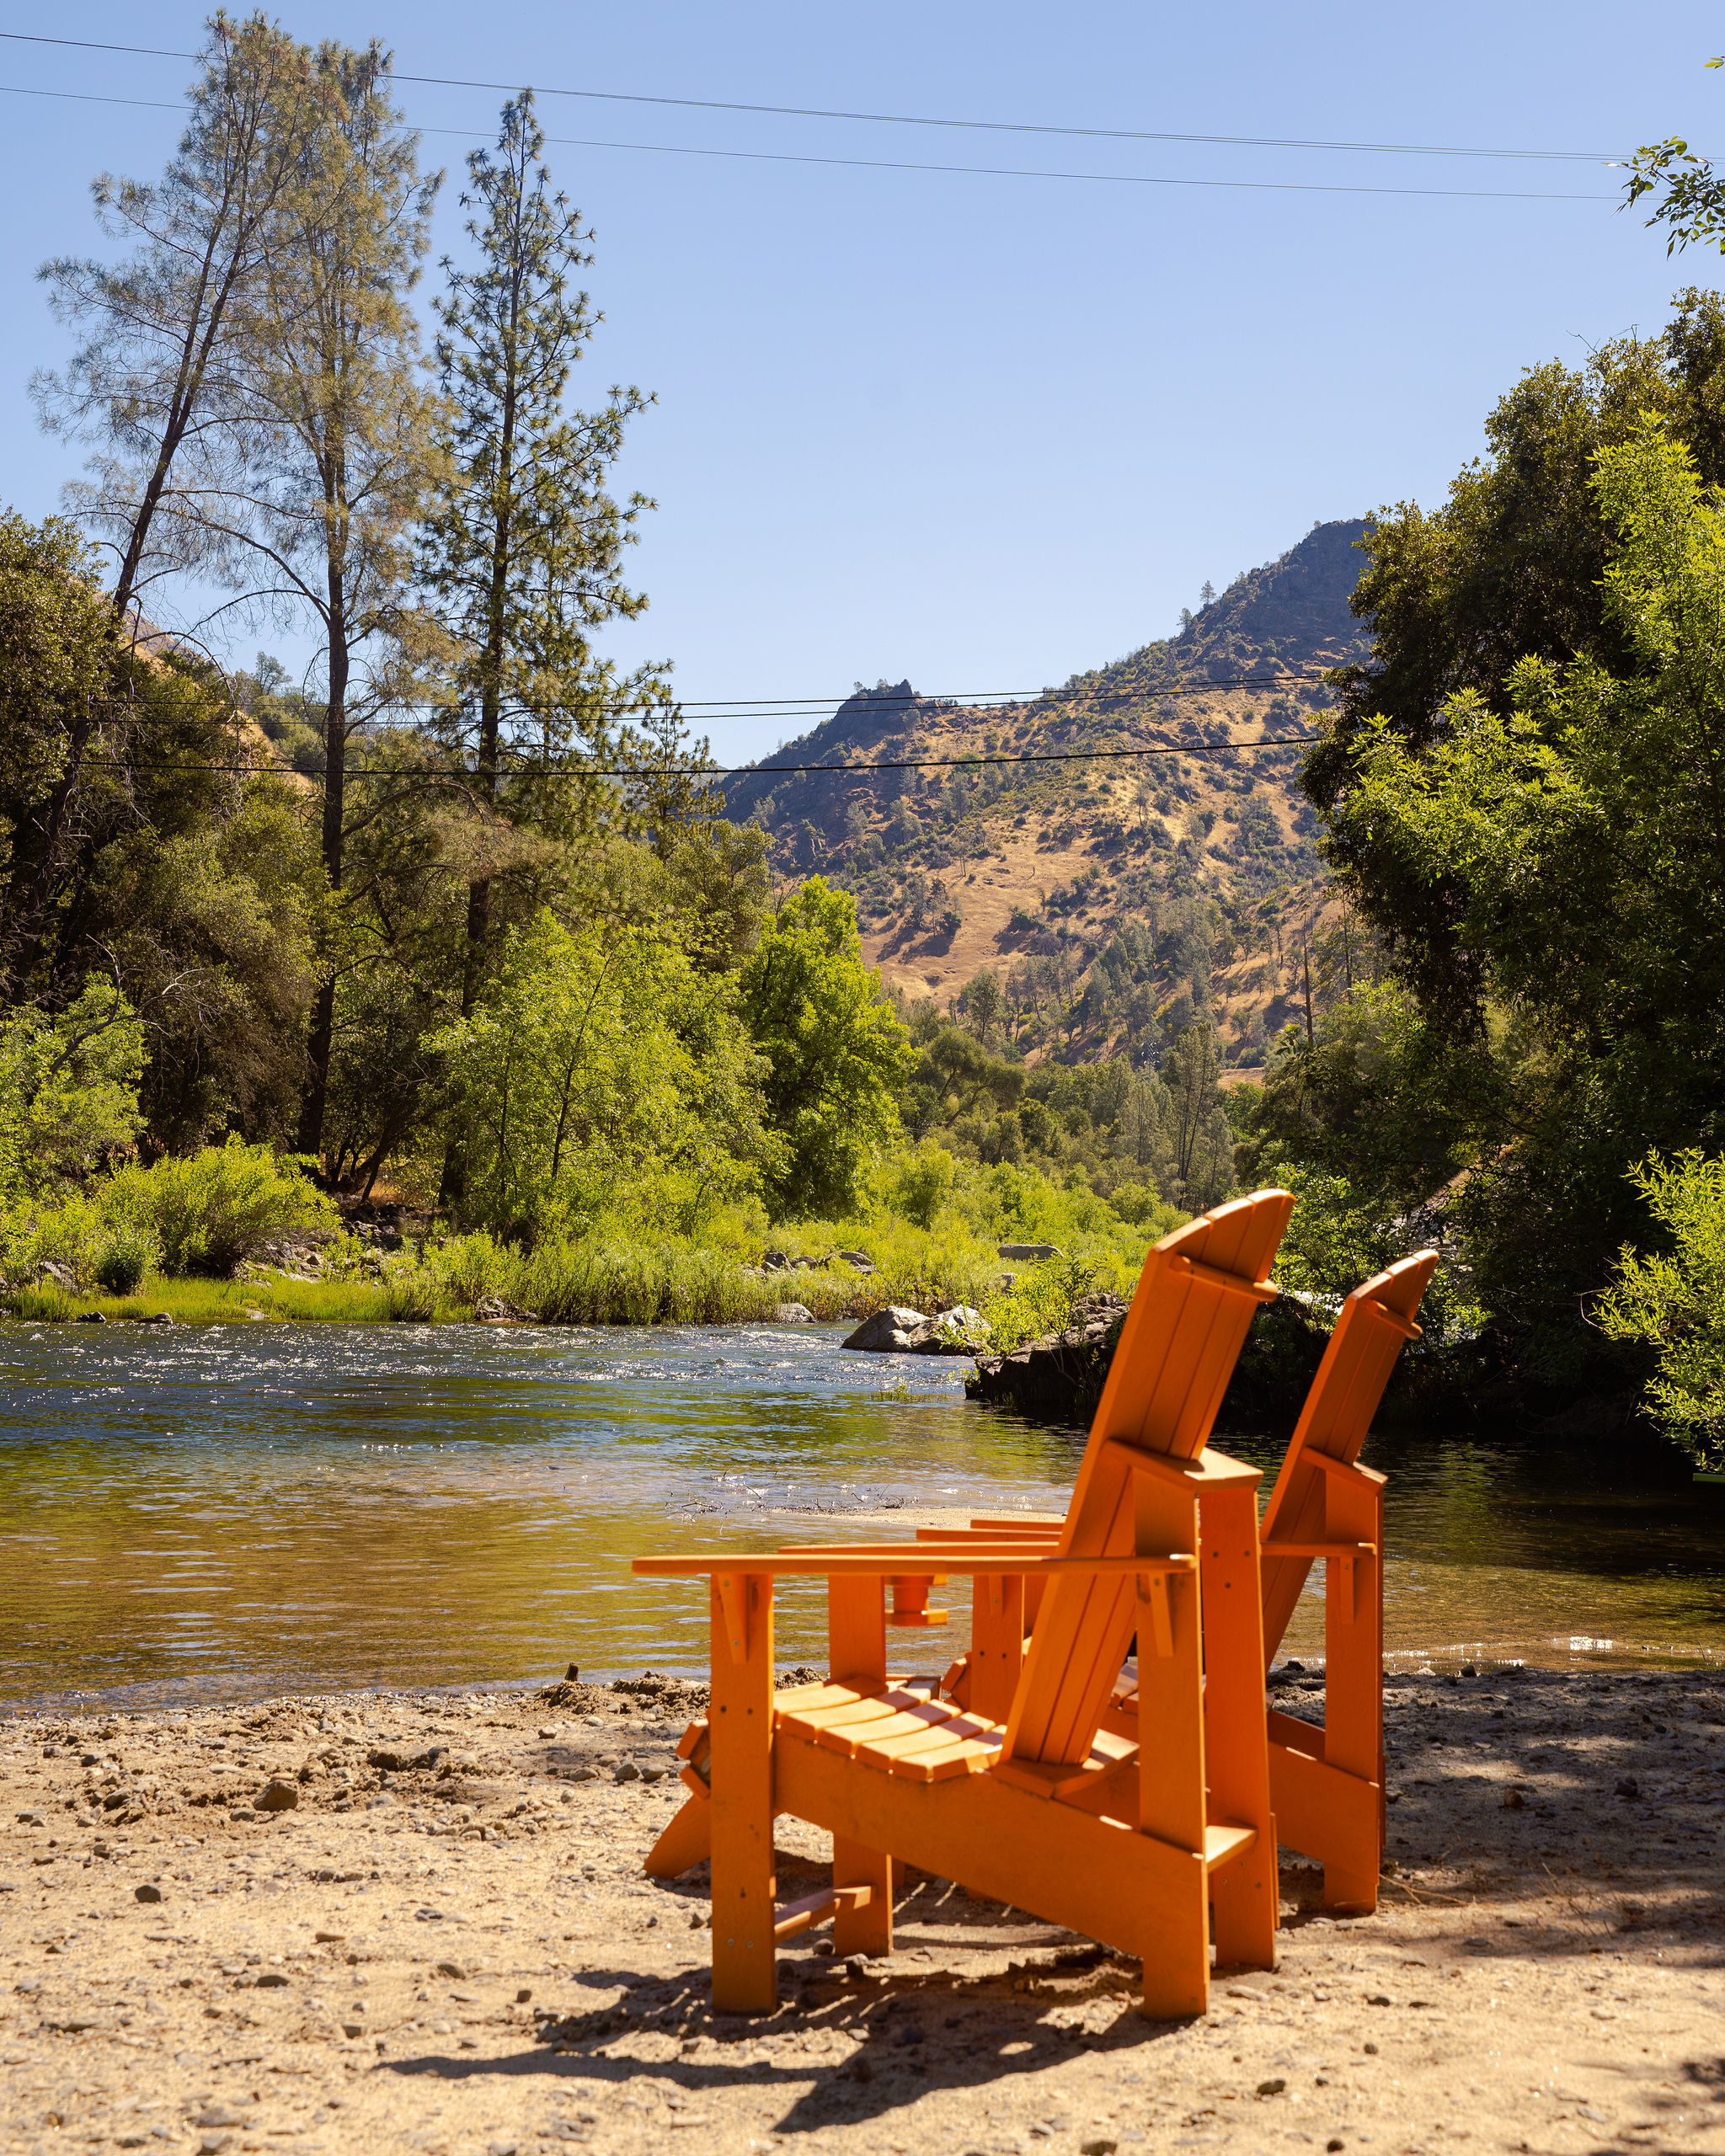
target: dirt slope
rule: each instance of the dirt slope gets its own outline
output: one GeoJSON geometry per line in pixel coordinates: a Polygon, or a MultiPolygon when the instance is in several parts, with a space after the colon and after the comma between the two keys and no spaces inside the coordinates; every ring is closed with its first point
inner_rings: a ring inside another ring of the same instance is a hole
{"type": "Polygon", "coordinates": [[[825,873],[857,893],[868,954],[893,987],[945,1003],[983,967],[1015,985],[1020,1040],[1077,1055],[1142,1044],[1208,1001],[1238,1057],[1252,1060],[1256,1041],[1292,1013],[1300,991],[1299,946],[1323,898],[1313,818],[1294,784],[1301,751],[1293,745],[1244,755],[1212,753],[1225,741],[1298,739],[1330,700],[1321,674],[1365,649],[1366,638],[1348,602],[1362,565],[1359,520],[1320,525],[1280,559],[1242,577],[1181,632],[1025,702],[989,708],[934,702],[905,682],[857,692],[822,724],[765,762],[875,764],[870,773],[784,775],[751,767],[726,779],[729,814],[765,825],[781,873],[825,873]],[[1116,752],[1094,760],[988,762],[982,760],[1099,750],[1116,752]],[[917,771],[885,767],[919,758],[959,760],[917,771]]]}

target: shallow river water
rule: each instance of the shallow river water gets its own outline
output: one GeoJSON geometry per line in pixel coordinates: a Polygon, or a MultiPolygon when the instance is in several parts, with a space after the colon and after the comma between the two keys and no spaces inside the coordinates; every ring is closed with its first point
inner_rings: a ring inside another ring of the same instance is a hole
{"type": "MultiPolygon", "coordinates": [[[[632,1578],[633,1555],[714,1544],[739,1548],[890,1532],[883,1513],[930,1507],[1039,1511],[1062,1508],[1082,1440],[964,1401],[961,1363],[840,1353],[835,1328],[671,1328],[655,1331],[254,1326],[151,1330],[0,1325],[0,1702],[8,1709],[98,1697],[133,1704],[295,1689],[546,1681],[574,1661],[587,1677],[705,1664],[705,1596],[700,1586],[632,1578]]],[[[1397,1661],[1513,1657],[1548,1664],[1725,1657],[1724,1489],[1696,1486],[1648,1450],[1551,1449],[1484,1433],[1472,1438],[1372,1443],[1365,1457],[1390,1473],[1387,1643],[1397,1661]]],[[[777,1639],[782,1661],[819,1660],[822,1632],[819,1587],[783,1587],[777,1639]]],[[[1287,1651],[1322,1649],[1322,1598],[1315,1587],[1297,1614],[1287,1651]]],[[[964,1642],[964,1584],[952,1582],[953,1626],[923,1657],[932,1668],[964,1642]]],[[[1274,1471],[1278,1447],[1231,1437],[1223,1445],[1274,1471]]]]}

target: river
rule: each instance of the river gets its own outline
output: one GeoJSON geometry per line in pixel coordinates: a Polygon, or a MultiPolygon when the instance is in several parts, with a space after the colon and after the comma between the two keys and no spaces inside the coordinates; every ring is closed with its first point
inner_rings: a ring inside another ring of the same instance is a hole
{"type": "MultiPolygon", "coordinates": [[[[1082,1439],[964,1401],[962,1362],[841,1354],[831,1327],[583,1329],[254,1325],[163,1329],[0,1325],[0,1700],[9,1710],[59,1704],[173,1705],[286,1690],[544,1682],[575,1662],[587,1678],[705,1665],[705,1597],[698,1586],[633,1579],[628,1560],[648,1550],[879,1535],[923,1508],[1047,1511],[1063,1507],[1082,1439]]],[[[1614,1446],[1558,1449],[1485,1432],[1461,1438],[1372,1443],[1365,1458],[1389,1472],[1386,1646],[1400,1666],[1516,1658],[1543,1664],[1708,1662],[1725,1656],[1725,1585],[1717,1564],[1725,1489],[1694,1486],[1664,1454],[1614,1446]]],[[[823,1636],[818,1582],[780,1590],[780,1659],[819,1662],[823,1636]]],[[[1296,1616],[1286,1651],[1322,1650],[1322,1600],[1315,1582],[1296,1616]]],[[[921,1655],[932,1668],[964,1642],[964,1583],[953,1582],[953,1626],[921,1655]]],[[[1220,1442],[1274,1472],[1277,1447],[1233,1437],[1220,1442]]]]}

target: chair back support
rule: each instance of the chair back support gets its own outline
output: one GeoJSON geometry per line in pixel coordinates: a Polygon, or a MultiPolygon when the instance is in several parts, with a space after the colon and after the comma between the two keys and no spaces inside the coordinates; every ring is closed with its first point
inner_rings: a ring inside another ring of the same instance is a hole
{"type": "MultiPolygon", "coordinates": [[[[1112,1362],[1058,1548],[1061,1556],[1124,1555],[1136,1548],[1133,1450],[1177,1463],[1194,1460],[1202,1452],[1257,1306],[1275,1296],[1267,1277],[1295,1202],[1287,1192],[1268,1188],[1220,1207],[1159,1241],[1148,1255],[1112,1362]]],[[[1007,1724],[1002,1753],[1008,1760],[1075,1764],[1088,1757],[1138,1620],[1139,1603],[1132,1577],[1055,1577],[1045,1590],[1007,1724]]]]}
{"type": "MultiPolygon", "coordinates": [[[[1438,1261],[1438,1252],[1428,1249],[1399,1262],[1362,1283],[1346,1299],[1284,1457],[1263,1520],[1263,1541],[1306,1542],[1322,1536],[1325,1516],[1324,1472],[1311,1461],[1314,1454],[1353,1465],[1359,1453],[1403,1342],[1420,1334],[1413,1318],[1438,1261]]],[[[1266,1663],[1274,1657],[1315,1561],[1312,1557],[1264,1554],[1262,1568],[1266,1663]]]]}

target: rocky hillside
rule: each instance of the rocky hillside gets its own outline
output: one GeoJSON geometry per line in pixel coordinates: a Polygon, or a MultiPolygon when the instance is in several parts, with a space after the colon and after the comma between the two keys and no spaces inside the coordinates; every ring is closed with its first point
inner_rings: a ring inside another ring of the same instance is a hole
{"type": "Polygon", "coordinates": [[[1086,1059],[1115,1049],[1144,1054],[1208,1009],[1236,1065],[1257,1063],[1266,1036],[1300,1008],[1315,937],[1329,957],[1313,818],[1294,783],[1302,751],[1296,745],[1217,753],[1225,742],[1298,739],[1329,699],[1322,671],[1362,654],[1368,641],[1348,604],[1364,559],[1354,546],[1362,522],[1321,524],[1279,560],[1244,574],[1172,637],[1024,702],[975,708],[928,700],[906,682],[858,691],[826,722],[763,763],[865,763],[875,770],[783,776],[752,766],[726,779],[728,814],[765,826],[782,873],[824,873],[857,892],[868,958],[906,1000],[995,1001],[969,986],[985,972],[1001,993],[987,1028],[1026,1049],[1086,1059]]]}

